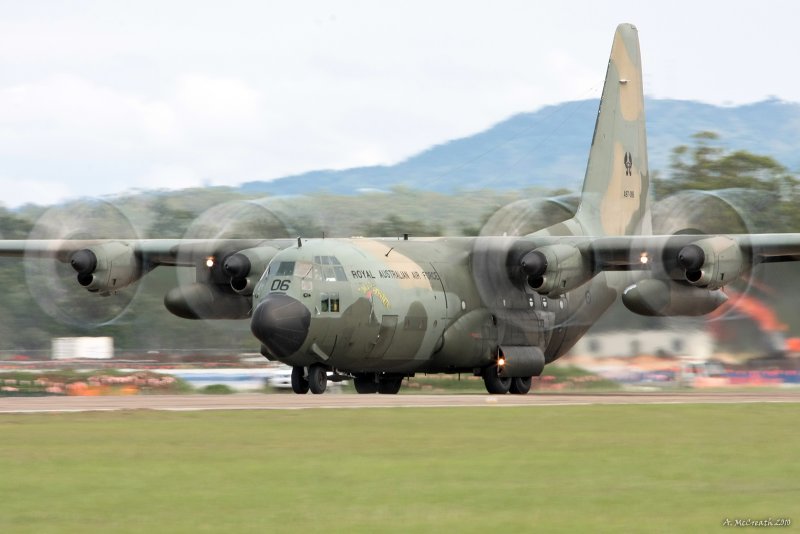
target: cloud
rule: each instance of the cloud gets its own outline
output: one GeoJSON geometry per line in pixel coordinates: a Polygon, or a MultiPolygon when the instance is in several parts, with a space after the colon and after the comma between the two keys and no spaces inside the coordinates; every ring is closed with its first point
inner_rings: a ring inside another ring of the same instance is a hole
{"type": "Polygon", "coordinates": [[[69,197],[112,193],[127,189],[153,187],[172,189],[199,185],[211,177],[244,180],[255,170],[249,163],[258,158],[252,142],[266,121],[259,93],[242,80],[198,75],[180,76],[164,90],[161,98],[150,98],[71,74],[58,74],[37,81],[0,88],[0,158],[3,162],[2,174],[21,176],[21,181],[32,185],[16,192],[4,202],[14,205],[25,202],[49,203],[69,197]]]}
{"type": "Polygon", "coordinates": [[[487,3],[409,1],[400,5],[351,1],[282,3],[236,0],[226,9],[183,0],[168,3],[144,0],[122,10],[116,3],[90,1],[68,6],[55,2],[10,4],[0,21],[0,176],[49,184],[44,189],[73,196],[105,194],[141,187],[204,183],[227,184],[266,179],[312,170],[397,162],[432,145],[480,131],[514,114],[557,102],[599,96],[613,30],[622,12],[641,29],[647,94],[719,102],[745,102],[771,94],[790,100],[800,100],[796,69],[786,67],[786,51],[797,49],[797,2],[774,1],[767,10],[748,10],[744,0],[720,6],[681,0],[667,13],[646,2],[617,0],[612,7],[587,0],[572,0],[554,5],[519,1],[487,3]],[[753,65],[763,76],[743,75],[742,65],[753,65]]]}
{"type": "Polygon", "coordinates": [[[9,206],[18,206],[27,203],[34,203],[42,205],[51,205],[74,195],[66,184],[52,180],[48,181],[40,180],[24,180],[7,177],[0,177],[0,191],[2,191],[2,195],[0,195],[0,205],[9,206]]]}
{"type": "Polygon", "coordinates": [[[177,81],[173,100],[186,123],[194,124],[208,129],[217,128],[229,129],[258,124],[263,112],[260,93],[240,79],[218,78],[197,74],[181,76],[177,81]]]}
{"type": "Polygon", "coordinates": [[[156,101],[149,101],[139,96],[96,83],[76,75],[56,75],[38,81],[0,89],[0,134],[2,141],[0,152],[8,155],[35,154],[42,158],[51,156],[90,155],[102,157],[121,154],[153,143],[158,144],[179,135],[175,113],[167,103],[156,101]]]}

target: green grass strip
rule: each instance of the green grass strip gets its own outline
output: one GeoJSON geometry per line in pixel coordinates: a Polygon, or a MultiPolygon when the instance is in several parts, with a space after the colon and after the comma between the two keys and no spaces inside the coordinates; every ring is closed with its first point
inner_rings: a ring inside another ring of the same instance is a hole
{"type": "Polygon", "coordinates": [[[800,523],[800,435],[795,404],[745,404],[737,405],[565,406],[555,407],[193,412],[133,412],[15,415],[0,415],[0,532],[481,532],[517,532],[537,529],[566,532],[675,531],[709,531],[718,529],[726,518],[792,517],[800,523]]]}

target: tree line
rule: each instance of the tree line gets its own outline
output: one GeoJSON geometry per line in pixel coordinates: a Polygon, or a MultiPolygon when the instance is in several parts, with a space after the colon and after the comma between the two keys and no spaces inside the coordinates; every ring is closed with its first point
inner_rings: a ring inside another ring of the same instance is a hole
{"type": "MultiPolygon", "coordinates": [[[[542,197],[565,193],[535,188],[518,191],[466,190],[447,195],[398,187],[387,193],[374,192],[357,195],[316,194],[291,198],[274,197],[262,198],[219,187],[169,192],[147,192],[108,199],[140,238],[225,237],[303,237],[402,236],[477,235],[490,216],[501,207],[523,198],[542,197]]],[[[87,328],[58,321],[33,302],[35,297],[63,291],[85,291],[72,281],[68,267],[58,281],[32,276],[18,259],[0,259],[0,350],[6,354],[16,351],[48,351],[52,337],[80,335],[113,335],[117,348],[130,351],[183,350],[258,351],[245,321],[201,323],[179,319],[169,314],[161,303],[165,292],[179,282],[174,269],[160,268],[146,276],[134,290],[136,296],[122,315],[108,324],[87,328]],[[33,292],[28,283],[37,285],[33,292]]],[[[652,192],[655,203],[689,190],[739,190],[738,201],[751,209],[746,215],[750,231],[775,232],[800,232],[800,192],[797,175],[769,156],[727,148],[719,134],[701,131],[692,137],[690,144],[674,147],[668,169],[652,172],[652,192]]],[[[51,208],[29,205],[13,211],[0,206],[0,236],[4,239],[26,239],[34,228],[56,239],[92,235],[93,228],[82,228],[80,219],[87,206],[107,201],[85,200],[51,208]],[[49,219],[70,222],[43,229],[41,221],[49,219]],[[66,219],[50,215],[59,210],[70,213],[66,219]],[[68,225],[73,235],[60,235],[68,225]]],[[[104,298],[96,298],[96,307],[105,306],[104,298]]],[[[778,283],[794,285],[789,279],[778,283]]]]}

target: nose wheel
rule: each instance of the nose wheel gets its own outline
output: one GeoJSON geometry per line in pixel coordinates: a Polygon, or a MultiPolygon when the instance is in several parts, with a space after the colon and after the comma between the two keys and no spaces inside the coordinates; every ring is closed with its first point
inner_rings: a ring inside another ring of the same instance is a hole
{"type": "Polygon", "coordinates": [[[294,366],[292,369],[291,382],[291,386],[294,393],[299,394],[306,394],[309,390],[309,384],[308,380],[304,377],[305,371],[304,367],[300,366],[294,366]]]}
{"type": "Polygon", "coordinates": [[[316,394],[321,394],[325,392],[328,380],[327,375],[327,370],[322,364],[314,364],[309,366],[307,379],[311,393],[316,394]]]}
{"type": "Polygon", "coordinates": [[[307,374],[304,367],[300,366],[294,366],[292,370],[291,381],[292,391],[297,394],[305,394],[310,391],[314,394],[321,394],[325,392],[327,385],[327,370],[323,365],[317,364],[309,366],[307,374]]]}

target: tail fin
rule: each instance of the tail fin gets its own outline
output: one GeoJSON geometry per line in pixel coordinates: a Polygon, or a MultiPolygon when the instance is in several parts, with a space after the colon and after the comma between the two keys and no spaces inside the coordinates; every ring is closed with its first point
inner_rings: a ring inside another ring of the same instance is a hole
{"type": "Polygon", "coordinates": [[[617,235],[648,234],[652,233],[649,206],[649,183],[641,61],[637,28],[631,24],[620,24],[616,29],[589,156],[580,205],[575,217],[586,235],[617,235]]]}

